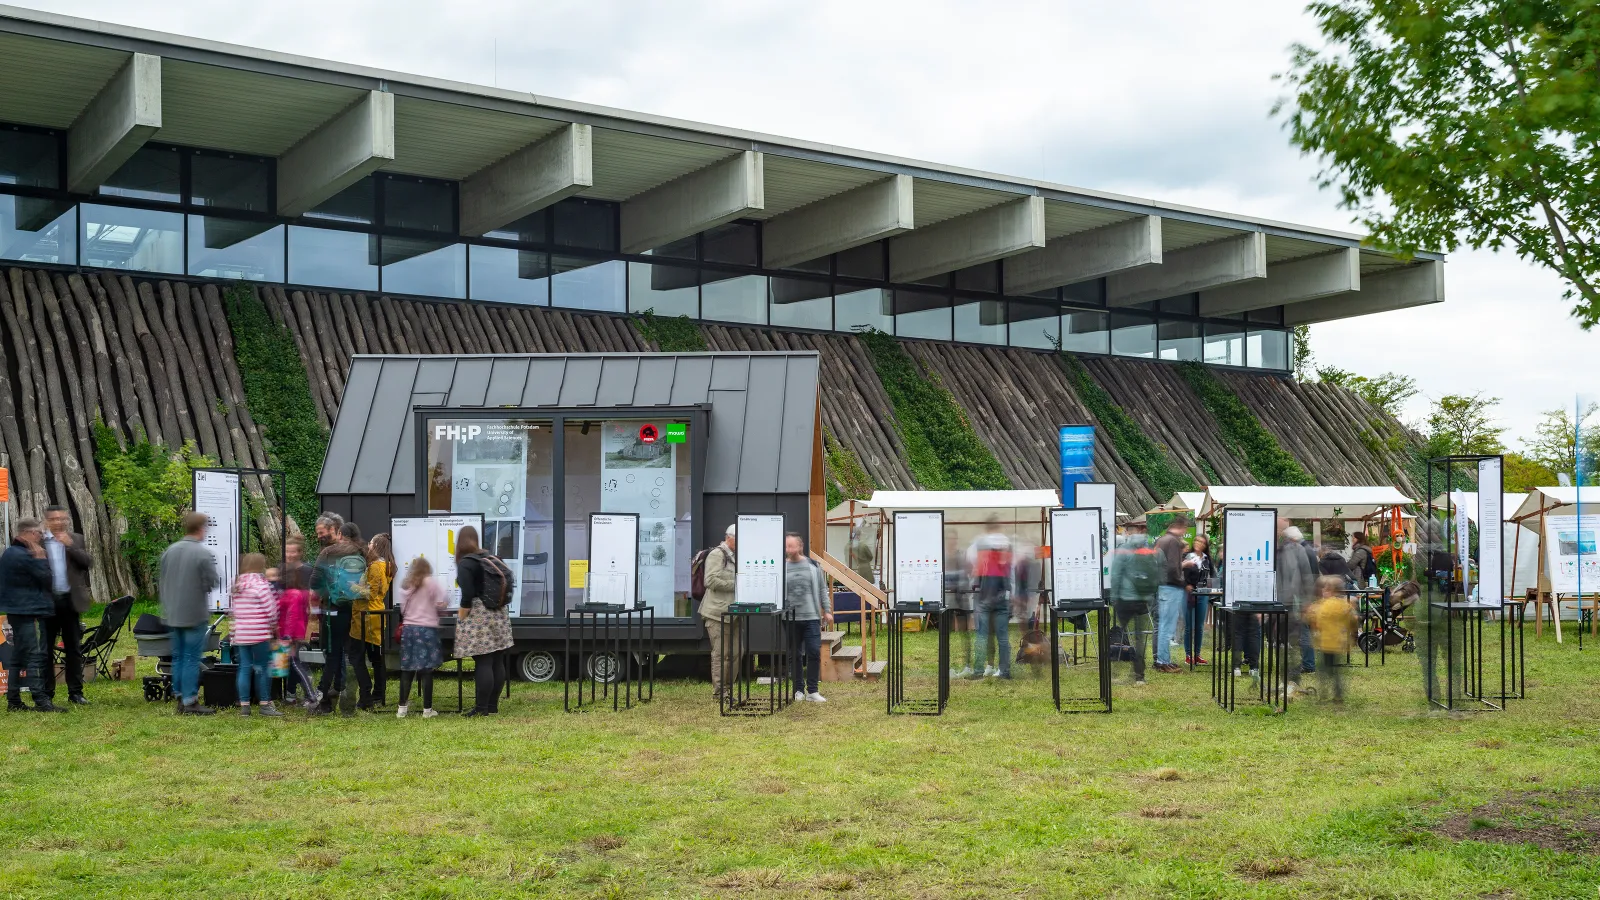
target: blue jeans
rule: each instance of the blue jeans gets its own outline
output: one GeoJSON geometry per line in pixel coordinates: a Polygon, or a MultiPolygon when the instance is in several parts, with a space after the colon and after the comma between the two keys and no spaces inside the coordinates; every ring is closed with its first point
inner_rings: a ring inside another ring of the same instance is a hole
{"type": "Polygon", "coordinates": [[[7,618],[13,630],[11,663],[9,667],[8,702],[13,705],[20,704],[23,681],[20,671],[26,669],[26,678],[31,698],[36,705],[49,699],[44,690],[44,674],[46,667],[53,665],[44,641],[45,617],[13,615],[7,618]]]}
{"type": "Polygon", "coordinates": [[[198,703],[200,663],[208,629],[205,624],[190,627],[169,629],[172,653],[171,674],[174,691],[184,705],[194,705],[198,703]]]}
{"type": "Polygon", "coordinates": [[[1171,643],[1175,638],[1178,619],[1184,612],[1186,594],[1183,588],[1178,586],[1163,585],[1158,588],[1157,634],[1155,642],[1154,655],[1156,665],[1171,665],[1171,643]]]}
{"type": "Polygon", "coordinates": [[[1002,677],[1010,678],[1011,652],[1009,634],[1009,604],[1002,598],[996,603],[988,606],[980,599],[976,613],[977,621],[974,669],[974,677],[981,676],[983,668],[989,665],[989,636],[991,629],[998,642],[998,669],[1002,677]]]}
{"type": "Polygon", "coordinates": [[[251,701],[252,682],[255,689],[255,699],[263,704],[271,702],[270,683],[270,668],[272,652],[272,641],[263,641],[255,643],[232,646],[237,659],[236,687],[240,705],[248,705],[251,701]]]}
{"type": "Polygon", "coordinates": [[[1310,674],[1316,672],[1316,656],[1312,643],[1312,629],[1310,623],[1298,620],[1299,641],[1301,656],[1301,673],[1310,674]]]}
{"type": "Polygon", "coordinates": [[[793,623],[793,649],[796,654],[793,663],[793,682],[795,690],[810,693],[818,693],[819,683],[821,643],[821,620],[798,620],[793,623]]]}
{"type": "Polygon", "coordinates": [[[1197,658],[1201,656],[1205,624],[1207,617],[1207,604],[1204,599],[1196,597],[1189,597],[1186,613],[1186,629],[1184,643],[1186,657],[1197,658]]]}

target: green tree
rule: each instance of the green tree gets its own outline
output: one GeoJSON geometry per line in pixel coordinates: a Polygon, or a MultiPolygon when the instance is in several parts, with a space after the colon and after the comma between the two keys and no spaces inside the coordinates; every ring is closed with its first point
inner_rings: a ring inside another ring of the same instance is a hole
{"type": "Polygon", "coordinates": [[[191,507],[193,487],[193,469],[217,466],[216,461],[200,454],[191,440],[176,450],[140,439],[129,442],[125,449],[118,444],[114,433],[99,419],[93,425],[96,459],[100,470],[103,500],[127,523],[119,541],[124,556],[128,559],[142,595],[152,596],[156,594],[159,560],[163,551],[180,537],[180,522],[183,512],[191,507]]]}
{"type": "Polygon", "coordinates": [[[1456,455],[1491,455],[1503,452],[1504,447],[1500,437],[1506,429],[1493,426],[1493,411],[1501,398],[1486,397],[1479,393],[1471,396],[1459,395],[1445,395],[1436,400],[1426,421],[1427,444],[1426,451],[1430,457],[1456,455]]]}
{"type": "Polygon", "coordinates": [[[1415,378],[1391,372],[1370,379],[1363,376],[1353,376],[1346,386],[1371,405],[1384,411],[1392,417],[1399,418],[1402,408],[1406,402],[1419,393],[1415,378]]]}
{"type": "Polygon", "coordinates": [[[1305,382],[1311,380],[1311,375],[1315,371],[1313,362],[1314,355],[1310,345],[1310,325],[1303,324],[1293,327],[1291,338],[1292,368],[1293,375],[1296,381],[1305,382]]]}
{"type": "MultiPolygon", "coordinates": [[[[1577,467],[1577,429],[1574,423],[1573,410],[1563,408],[1546,411],[1543,418],[1535,427],[1534,437],[1524,442],[1527,457],[1540,464],[1553,473],[1575,474],[1577,467]]],[[[1592,459],[1600,455],[1600,406],[1591,403],[1584,410],[1582,425],[1585,458],[1592,459]]],[[[1553,480],[1545,484],[1555,484],[1553,480]]]]}
{"type": "Polygon", "coordinates": [[[1292,144],[1321,159],[1320,184],[1337,189],[1343,206],[1355,210],[1376,243],[1406,253],[1420,249],[1505,248],[1556,272],[1567,282],[1574,313],[1585,330],[1600,320],[1600,253],[1595,232],[1600,213],[1595,146],[1600,138],[1600,4],[1593,0],[1426,0],[1322,0],[1308,4],[1326,46],[1294,45],[1286,81],[1292,92],[1273,112],[1286,116],[1292,144]]]}
{"type": "Polygon", "coordinates": [[[1509,452],[1504,455],[1504,472],[1503,489],[1508,492],[1528,492],[1535,488],[1552,486],[1557,484],[1555,473],[1547,466],[1520,453],[1509,452]]]}

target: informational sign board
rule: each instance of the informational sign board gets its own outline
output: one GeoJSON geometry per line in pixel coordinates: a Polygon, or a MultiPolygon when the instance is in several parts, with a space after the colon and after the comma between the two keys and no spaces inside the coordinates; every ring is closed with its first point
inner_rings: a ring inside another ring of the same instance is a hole
{"type": "Polygon", "coordinates": [[[895,603],[937,604],[943,601],[944,577],[944,519],[942,511],[907,511],[893,513],[893,562],[895,603]]]}
{"type": "Polygon", "coordinates": [[[1454,516],[1455,536],[1456,562],[1461,574],[1461,592],[1464,597],[1470,597],[1472,583],[1470,543],[1470,519],[1468,515],[1466,491],[1453,491],[1450,498],[1451,511],[1454,516]]]}
{"type": "Polygon", "coordinates": [[[1224,603],[1230,607],[1242,604],[1263,604],[1276,602],[1275,550],[1277,509],[1229,509],[1224,511],[1223,531],[1226,566],[1224,573],[1224,603]]]}
{"type": "Polygon", "coordinates": [[[1098,508],[1077,509],[1063,508],[1050,511],[1051,566],[1054,600],[1099,600],[1102,596],[1102,575],[1103,567],[1101,512],[1098,508]]]}
{"type": "Polygon", "coordinates": [[[590,603],[632,607],[638,599],[639,527],[641,518],[635,513],[590,513],[589,520],[588,572],[586,601],[590,603]]]}
{"type": "Polygon", "coordinates": [[[782,514],[739,514],[737,518],[735,602],[742,605],[759,605],[782,609],[784,597],[784,548],[785,520],[782,514]]]}
{"type": "Polygon", "coordinates": [[[1591,515],[1577,516],[1546,516],[1545,531],[1546,566],[1552,592],[1557,594],[1576,595],[1585,591],[1591,594],[1600,593],[1600,516],[1591,515]]]}
{"type": "Polygon", "coordinates": [[[237,472],[203,469],[195,469],[193,473],[193,509],[207,516],[204,544],[214,557],[219,578],[218,586],[208,594],[208,608],[217,612],[227,610],[232,586],[237,573],[240,551],[240,481],[237,472]]]}
{"type": "Polygon", "coordinates": [[[1478,579],[1480,602],[1498,605],[1505,596],[1504,558],[1503,463],[1500,457],[1478,461],[1478,487],[1479,575],[1478,579]]]}
{"type": "Polygon", "coordinates": [[[1058,448],[1061,473],[1061,495],[1065,503],[1072,492],[1072,485],[1084,482],[1092,482],[1094,478],[1094,452],[1095,430],[1093,426],[1083,425],[1061,425],[1058,429],[1058,448]]]}
{"type": "Polygon", "coordinates": [[[426,559],[434,571],[432,577],[445,592],[449,609],[460,609],[461,592],[456,580],[456,539],[462,529],[469,526],[477,530],[481,537],[484,520],[480,514],[391,517],[390,536],[398,570],[395,584],[402,584],[410,571],[411,562],[420,557],[426,559]]]}
{"type": "Polygon", "coordinates": [[[1070,499],[1064,491],[1062,500],[1075,509],[1096,508],[1101,511],[1101,528],[1102,588],[1110,588],[1110,562],[1113,548],[1116,517],[1116,488],[1114,483],[1080,482],[1075,484],[1070,499]]]}

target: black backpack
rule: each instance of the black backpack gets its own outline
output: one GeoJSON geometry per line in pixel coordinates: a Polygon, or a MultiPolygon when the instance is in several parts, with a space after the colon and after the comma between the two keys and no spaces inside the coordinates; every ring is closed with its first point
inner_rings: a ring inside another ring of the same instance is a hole
{"type": "Polygon", "coordinates": [[[500,559],[486,553],[472,554],[481,564],[482,580],[479,600],[487,610],[500,610],[509,604],[511,578],[509,570],[500,559]]]}

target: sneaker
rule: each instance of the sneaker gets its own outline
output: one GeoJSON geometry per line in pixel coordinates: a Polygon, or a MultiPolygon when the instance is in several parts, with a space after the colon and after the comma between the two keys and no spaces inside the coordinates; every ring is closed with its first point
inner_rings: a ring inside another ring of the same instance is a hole
{"type": "Polygon", "coordinates": [[[55,705],[50,699],[45,699],[35,704],[34,709],[37,712],[45,712],[66,713],[68,710],[64,707],[55,705]]]}
{"type": "Polygon", "coordinates": [[[408,711],[408,707],[405,705],[399,705],[396,710],[396,718],[406,718],[408,711]]]}
{"type": "MultiPolygon", "coordinates": [[[[1238,677],[1242,675],[1241,668],[1237,666],[1233,668],[1233,676],[1238,677]]],[[[1254,670],[1252,670],[1253,675],[1254,670]]]]}
{"type": "Polygon", "coordinates": [[[1184,659],[1184,663],[1191,666],[1195,665],[1195,658],[1191,656],[1185,656],[1184,659]]]}
{"type": "Polygon", "coordinates": [[[1000,673],[997,667],[986,665],[983,671],[983,677],[995,677],[1000,673]]]}
{"type": "Polygon", "coordinates": [[[197,702],[189,705],[184,705],[181,710],[181,715],[204,716],[209,716],[215,714],[217,710],[201,705],[197,702]]]}
{"type": "Polygon", "coordinates": [[[241,705],[238,707],[239,713],[242,717],[249,717],[251,714],[251,709],[249,705],[241,705]]]}
{"type": "Polygon", "coordinates": [[[1210,665],[1210,661],[1201,656],[1197,656],[1193,658],[1193,665],[1202,666],[1210,665]]]}
{"type": "Polygon", "coordinates": [[[797,690],[794,695],[794,702],[804,702],[808,699],[808,695],[803,691],[797,690]]]}
{"type": "Polygon", "coordinates": [[[439,713],[432,708],[427,708],[422,711],[422,718],[426,719],[436,717],[439,713]]]}
{"type": "Polygon", "coordinates": [[[90,705],[90,701],[82,694],[70,695],[68,699],[70,704],[86,706],[90,705]]]}
{"type": "Polygon", "coordinates": [[[8,700],[7,707],[7,712],[26,712],[28,709],[27,705],[18,700],[8,700]]]}
{"type": "Polygon", "coordinates": [[[1289,682],[1287,689],[1287,698],[1292,699],[1300,693],[1300,689],[1298,684],[1294,682],[1289,682]]]}
{"type": "Polygon", "coordinates": [[[281,717],[285,714],[276,708],[273,704],[267,703],[260,706],[258,710],[260,715],[268,717],[281,717]]]}
{"type": "MultiPolygon", "coordinates": [[[[1133,681],[1133,686],[1138,687],[1146,686],[1147,684],[1146,680],[1142,678],[1139,678],[1133,681]]],[[[1091,540],[1092,538],[1092,532],[1091,534],[1091,540]]]]}
{"type": "Polygon", "coordinates": [[[971,666],[964,666],[959,669],[952,669],[952,677],[957,678],[965,678],[969,677],[973,674],[973,670],[971,666]]]}
{"type": "Polygon", "coordinates": [[[811,702],[818,703],[826,702],[826,698],[818,692],[811,692],[806,695],[806,699],[811,702]]]}

